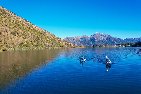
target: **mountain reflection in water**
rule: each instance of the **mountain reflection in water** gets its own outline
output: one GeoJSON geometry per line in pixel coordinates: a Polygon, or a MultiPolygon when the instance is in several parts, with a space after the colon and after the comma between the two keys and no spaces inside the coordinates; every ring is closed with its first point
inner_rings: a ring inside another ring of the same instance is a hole
{"type": "Polygon", "coordinates": [[[4,88],[7,85],[11,82],[15,80],[13,79],[16,79],[25,75],[35,68],[38,68],[40,65],[48,63],[50,61],[57,56],[57,54],[61,51],[56,49],[55,49],[52,49],[48,50],[42,50],[26,51],[18,51],[2,52],[0,54],[0,89],[4,88]]]}
{"type": "MultiPolygon", "coordinates": [[[[2,78],[0,78],[2,83],[1,86],[3,86],[5,81],[5,87],[0,93],[5,94],[20,94],[34,94],[141,94],[141,53],[138,52],[140,48],[130,48],[80,48],[60,50],[54,51],[56,50],[48,51],[22,52],[18,52],[17,56],[12,54],[8,56],[11,60],[6,59],[2,62],[7,62],[5,67],[1,73],[2,78]],[[109,64],[105,63],[110,61],[106,60],[106,55],[112,63],[109,64]],[[10,61],[14,61],[16,63],[11,63],[10,61]],[[11,59],[12,55],[14,58],[11,59]],[[11,70],[13,71],[9,71],[8,68],[11,70]],[[49,61],[51,63],[46,63],[49,61]],[[7,73],[10,77],[6,75],[7,73]],[[12,81],[14,83],[9,83],[12,81]],[[21,64],[19,65],[16,64],[21,64]]],[[[0,65],[4,67],[4,63],[0,65]]]]}

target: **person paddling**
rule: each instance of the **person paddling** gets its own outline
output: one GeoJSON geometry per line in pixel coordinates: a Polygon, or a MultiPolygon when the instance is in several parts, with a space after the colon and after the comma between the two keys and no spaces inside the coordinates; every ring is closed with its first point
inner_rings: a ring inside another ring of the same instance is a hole
{"type": "Polygon", "coordinates": [[[109,60],[108,56],[106,56],[106,68],[108,72],[111,67],[111,63],[112,63],[110,59],[109,60]]]}
{"type": "Polygon", "coordinates": [[[111,64],[111,60],[107,57],[109,56],[106,56],[106,64],[109,63],[111,64]]]}

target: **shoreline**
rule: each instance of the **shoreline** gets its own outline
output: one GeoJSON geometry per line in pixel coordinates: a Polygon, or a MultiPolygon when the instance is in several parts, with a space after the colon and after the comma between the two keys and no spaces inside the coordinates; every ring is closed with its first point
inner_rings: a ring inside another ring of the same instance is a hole
{"type": "MultiPolygon", "coordinates": [[[[34,51],[34,50],[50,50],[50,49],[75,49],[75,48],[94,48],[95,49],[95,48],[128,48],[128,47],[113,47],[113,46],[108,46],[108,47],[80,47],[80,46],[76,46],[76,47],[47,47],[47,48],[40,48],[41,47],[29,48],[29,47],[24,47],[24,48],[7,48],[7,49],[0,49],[0,52],[9,52],[9,51],[32,51],[33,50],[34,51]]],[[[131,47],[131,48],[138,48],[138,47],[131,47]]],[[[140,48],[140,47],[139,48],[140,48]]]]}

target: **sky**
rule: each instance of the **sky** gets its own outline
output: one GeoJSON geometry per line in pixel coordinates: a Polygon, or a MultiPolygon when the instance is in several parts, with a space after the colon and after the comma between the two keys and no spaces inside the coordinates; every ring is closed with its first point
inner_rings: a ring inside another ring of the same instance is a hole
{"type": "Polygon", "coordinates": [[[89,36],[97,32],[102,33],[109,34],[115,37],[123,38],[141,37],[141,0],[0,0],[0,5],[29,21],[34,24],[54,34],[59,37],[63,38],[71,36],[78,36],[87,35],[89,36]]]}

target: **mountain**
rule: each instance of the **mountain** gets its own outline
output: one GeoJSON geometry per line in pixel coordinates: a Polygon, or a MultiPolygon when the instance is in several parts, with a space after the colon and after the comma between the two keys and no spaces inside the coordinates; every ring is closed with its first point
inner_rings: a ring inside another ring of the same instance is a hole
{"type": "Polygon", "coordinates": [[[118,44],[119,44],[134,43],[140,41],[141,41],[141,38],[128,38],[124,39],[113,37],[110,35],[101,33],[97,33],[90,36],[88,36],[84,35],[86,36],[72,37],[66,37],[64,40],[74,44],[78,46],[91,46],[89,47],[96,46],[104,46],[102,45],[106,46],[110,46],[118,44]]]}
{"type": "Polygon", "coordinates": [[[90,40],[89,42],[90,38],[87,36],[79,36],[75,37],[66,37],[64,40],[71,43],[75,44],[77,46],[89,46],[90,44],[90,40]]]}
{"type": "Polygon", "coordinates": [[[13,13],[2,7],[0,7],[0,50],[2,51],[16,49],[39,49],[53,47],[74,47],[74,45],[63,40],[62,40],[49,32],[40,28],[35,25],[34,25],[28,21],[20,17],[13,13]]]}
{"type": "Polygon", "coordinates": [[[99,45],[113,45],[121,43],[122,40],[123,42],[123,40],[119,38],[113,37],[110,35],[101,33],[97,33],[90,36],[90,41],[92,41],[92,44],[99,45]]]}
{"type": "Polygon", "coordinates": [[[139,38],[128,38],[124,39],[124,43],[130,43],[141,42],[141,37],[139,38]]]}

